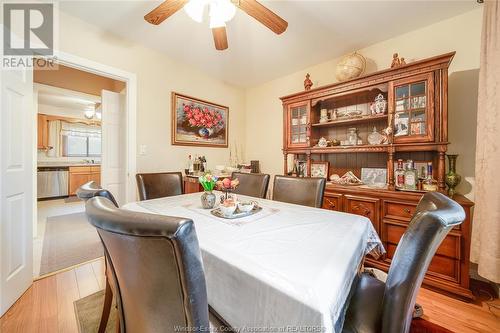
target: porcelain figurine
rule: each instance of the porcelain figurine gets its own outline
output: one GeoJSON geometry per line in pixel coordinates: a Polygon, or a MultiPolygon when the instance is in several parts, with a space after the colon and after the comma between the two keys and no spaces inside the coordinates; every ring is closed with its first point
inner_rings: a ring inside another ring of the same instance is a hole
{"type": "Polygon", "coordinates": [[[319,122],[321,123],[325,123],[329,121],[328,116],[328,110],[326,109],[321,109],[320,112],[320,117],[319,122]]]}
{"type": "Polygon", "coordinates": [[[391,69],[392,68],[400,66],[400,60],[398,54],[399,53],[395,53],[394,52],[392,61],[391,65],[391,69]]]}
{"type": "Polygon", "coordinates": [[[313,83],[310,79],[310,75],[311,74],[307,73],[304,81],[304,88],[306,91],[310,90],[313,85],[313,83]]]}

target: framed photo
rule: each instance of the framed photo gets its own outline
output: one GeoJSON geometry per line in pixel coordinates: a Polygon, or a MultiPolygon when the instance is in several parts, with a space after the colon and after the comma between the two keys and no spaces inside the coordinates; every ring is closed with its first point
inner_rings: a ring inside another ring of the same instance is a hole
{"type": "Polygon", "coordinates": [[[386,185],[387,181],[387,169],[383,168],[362,168],[361,171],[361,179],[363,183],[369,186],[381,187],[386,185]]]}
{"type": "Polygon", "coordinates": [[[401,113],[397,113],[395,114],[394,131],[394,136],[399,136],[408,135],[409,127],[409,115],[406,111],[401,113]]]}
{"type": "Polygon", "coordinates": [[[311,177],[313,177],[328,178],[329,168],[329,162],[323,162],[317,161],[319,162],[312,161],[311,164],[311,177]]]}
{"type": "Polygon", "coordinates": [[[172,92],[171,99],[172,126],[171,133],[171,141],[172,145],[181,145],[200,146],[219,147],[228,148],[228,124],[229,108],[224,106],[172,92]]]}

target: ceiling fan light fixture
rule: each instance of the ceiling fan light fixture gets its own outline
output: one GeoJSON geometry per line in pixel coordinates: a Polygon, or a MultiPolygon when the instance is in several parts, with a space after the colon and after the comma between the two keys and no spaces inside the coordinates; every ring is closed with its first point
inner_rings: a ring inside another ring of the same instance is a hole
{"type": "Polygon", "coordinates": [[[95,112],[96,111],[92,109],[88,109],[84,111],[84,115],[86,117],[84,118],[91,119],[94,117],[95,112]]]}
{"type": "Polygon", "coordinates": [[[215,17],[215,20],[218,21],[228,22],[234,18],[236,12],[236,8],[234,4],[229,0],[210,0],[210,17],[213,18],[215,17]]]}
{"type": "Polygon", "coordinates": [[[189,2],[184,5],[184,9],[188,16],[195,21],[199,23],[201,23],[203,20],[204,13],[206,4],[208,4],[209,0],[189,0],[189,2]]]}

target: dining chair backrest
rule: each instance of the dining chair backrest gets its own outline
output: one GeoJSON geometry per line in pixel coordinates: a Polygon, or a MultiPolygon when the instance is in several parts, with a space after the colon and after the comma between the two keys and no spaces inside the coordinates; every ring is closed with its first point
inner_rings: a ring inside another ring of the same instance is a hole
{"type": "Polygon", "coordinates": [[[295,204],[319,208],[322,207],[324,191],[326,182],[326,178],[317,178],[313,177],[309,178],[303,178],[283,176],[276,175],[274,179],[273,192],[273,200],[295,204]]]}
{"type": "Polygon", "coordinates": [[[385,286],[382,309],[382,332],[408,332],[411,322],[417,294],[429,265],[437,249],[447,234],[453,227],[462,223],[465,218],[465,213],[462,207],[456,202],[440,193],[431,192],[424,195],[418,205],[415,213],[406,231],[402,236],[392,260],[385,286]]]}
{"type": "Polygon", "coordinates": [[[76,196],[80,199],[86,201],[93,197],[98,196],[105,197],[109,199],[116,207],[120,207],[117,202],[112,193],[105,189],[101,188],[95,181],[91,181],[82,185],[78,188],[76,192],[76,196]]]}
{"type": "Polygon", "coordinates": [[[140,200],[147,200],[178,195],[183,194],[183,178],[181,172],[165,172],[161,173],[140,173],[136,175],[137,184],[140,200]]]}
{"type": "Polygon", "coordinates": [[[207,330],[209,326],[207,292],[200,250],[193,221],[185,218],[163,216],[129,211],[116,208],[110,200],[100,197],[93,197],[86,202],[86,212],[90,223],[96,227],[105,249],[118,291],[117,303],[120,331],[130,333],[173,332],[177,330],[194,331],[207,330]]]}
{"type": "Polygon", "coordinates": [[[270,178],[269,174],[257,174],[245,173],[233,172],[231,178],[239,180],[239,184],[237,188],[233,192],[233,193],[245,195],[263,199],[267,197],[266,196],[270,178]]]}

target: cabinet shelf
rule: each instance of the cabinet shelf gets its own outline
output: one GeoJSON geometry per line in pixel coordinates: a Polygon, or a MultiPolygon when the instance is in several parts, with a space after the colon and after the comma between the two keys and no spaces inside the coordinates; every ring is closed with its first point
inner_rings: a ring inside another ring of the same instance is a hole
{"type": "Polygon", "coordinates": [[[390,146],[390,145],[386,144],[384,145],[367,145],[345,146],[335,146],[322,148],[320,147],[311,147],[309,151],[313,154],[339,153],[351,153],[355,152],[358,153],[362,152],[367,153],[374,153],[387,152],[390,146]]]}
{"type": "Polygon", "coordinates": [[[359,118],[352,118],[339,120],[331,121],[324,123],[317,123],[311,125],[314,127],[329,127],[339,125],[355,124],[368,122],[382,120],[389,118],[387,114],[383,114],[385,115],[366,116],[359,118]]]}

